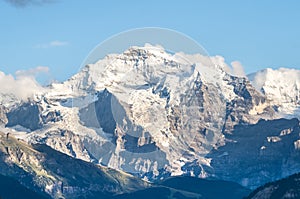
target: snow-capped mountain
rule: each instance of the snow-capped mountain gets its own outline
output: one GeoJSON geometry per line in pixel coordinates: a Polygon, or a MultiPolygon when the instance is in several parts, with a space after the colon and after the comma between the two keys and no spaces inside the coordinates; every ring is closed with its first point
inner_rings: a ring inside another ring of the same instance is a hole
{"type": "MultiPolygon", "coordinates": [[[[235,181],[249,187],[258,186],[268,180],[270,176],[263,176],[259,179],[252,177],[247,178],[242,175],[233,176],[235,171],[228,167],[236,161],[249,158],[254,161],[263,161],[257,158],[261,153],[251,153],[249,157],[240,155],[245,152],[238,153],[230,153],[233,147],[238,146],[235,150],[258,150],[262,147],[266,147],[263,142],[276,142],[281,143],[281,138],[268,131],[262,135],[252,138],[249,148],[241,147],[247,145],[231,145],[235,143],[244,143],[241,127],[255,126],[251,131],[247,132],[247,136],[251,136],[252,131],[258,131],[266,126],[260,127],[262,119],[271,120],[282,117],[286,112],[281,107],[296,107],[299,103],[299,91],[299,76],[294,77],[297,87],[290,86],[293,82],[282,82],[285,87],[289,86],[292,91],[284,93],[292,95],[293,101],[272,94],[272,90],[282,86],[269,75],[264,84],[259,84],[258,79],[259,74],[249,77],[252,83],[246,78],[233,76],[227,73],[222,62],[219,57],[208,57],[200,55],[189,55],[182,53],[171,54],[160,48],[152,46],[132,47],[121,54],[114,54],[108,55],[94,64],[87,65],[67,81],[53,84],[47,88],[47,92],[38,94],[27,102],[16,102],[1,106],[0,111],[1,120],[6,126],[1,129],[31,143],[42,143],[73,157],[127,172],[148,180],[153,181],[172,175],[188,175],[200,177],[211,177],[235,181]],[[226,169],[222,171],[219,166],[223,164],[226,169]]],[[[283,120],[284,124],[291,137],[284,141],[285,145],[294,149],[289,151],[285,148],[277,150],[283,150],[282,154],[290,162],[299,164],[300,160],[295,159],[293,155],[298,154],[298,146],[299,134],[297,129],[300,123],[283,120]]],[[[266,170],[270,170],[275,179],[300,169],[296,167],[285,173],[272,173],[273,170],[266,166],[266,170]]],[[[255,165],[245,164],[240,166],[259,175],[255,165]]],[[[263,156],[265,162],[276,157],[267,155],[263,156]]],[[[280,123],[275,119],[274,124],[280,123]]],[[[284,94],[282,90],[278,95],[284,94]]]]}
{"type": "Polygon", "coordinates": [[[284,117],[300,117],[300,70],[292,69],[282,68],[275,70],[269,68],[252,74],[251,73],[248,77],[254,87],[266,96],[273,106],[278,112],[282,113],[284,117]]]}

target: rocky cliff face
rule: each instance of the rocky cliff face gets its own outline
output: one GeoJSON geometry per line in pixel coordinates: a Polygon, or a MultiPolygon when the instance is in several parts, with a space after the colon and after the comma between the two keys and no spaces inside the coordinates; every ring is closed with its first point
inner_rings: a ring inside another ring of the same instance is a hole
{"type": "Polygon", "coordinates": [[[41,116],[42,108],[38,105],[36,103],[32,103],[28,102],[30,103],[25,103],[20,106],[18,106],[10,111],[6,114],[8,123],[7,121],[6,127],[12,127],[18,125],[22,126],[23,127],[32,131],[36,130],[42,127],[42,120],[41,116]]]}
{"type": "Polygon", "coordinates": [[[3,126],[7,123],[7,118],[6,113],[7,111],[5,107],[6,106],[0,105],[0,125],[3,126]]]}
{"type": "Polygon", "coordinates": [[[28,129],[28,131],[34,131],[39,129],[43,127],[44,124],[51,122],[57,122],[61,120],[60,112],[55,110],[53,111],[47,111],[47,113],[43,115],[43,111],[44,111],[43,107],[38,103],[35,101],[31,101],[33,102],[28,102],[19,104],[14,106],[3,115],[6,127],[11,127],[20,126],[26,129],[28,129]]]}
{"type": "Polygon", "coordinates": [[[247,79],[235,77],[227,75],[225,79],[228,83],[228,84],[233,86],[233,92],[237,95],[232,101],[227,101],[226,112],[226,122],[224,128],[224,132],[228,132],[232,131],[234,126],[240,124],[251,124],[256,123],[259,119],[264,118],[271,119],[275,117],[275,112],[273,108],[269,103],[268,99],[263,95],[256,90],[247,79]]]}
{"type": "Polygon", "coordinates": [[[300,139],[299,135],[300,131],[299,119],[286,120],[288,119],[279,119],[277,120],[261,120],[256,124],[252,125],[242,124],[235,126],[234,130],[230,134],[226,134],[225,139],[226,144],[211,152],[207,157],[211,159],[211,165],[217,177],[226,180],[232,180],[250,188],[255,188],[265,183],[280,179],[290,174],[298,172],[300,166],[299,155],[300,153],[298,144],[300,139]]]}

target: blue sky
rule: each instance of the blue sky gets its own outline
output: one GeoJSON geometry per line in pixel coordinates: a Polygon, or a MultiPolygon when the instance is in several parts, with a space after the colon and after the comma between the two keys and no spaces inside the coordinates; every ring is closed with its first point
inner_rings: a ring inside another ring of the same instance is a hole
{"type": "MultiPolygon", "coordinates": [[[[126,1],[70,0],[55,0],[55,2],[42,4],[30,3],[26,6],[14,5],[7,0],[0,0],[0,70],[8,74],[13,74],[18,70],[25,70],[39,66],[46,66],[50,68],[51,78],[61,81],[66,79],[77,72],[81,64],[90,51],[98,44],[113,35],[129,29],[147,27],[160,27],[172,29],[183,33],[191,37],[204,47],[210,55],[220,55],[224,57],[227,63],[237,60],[242,63],[246,72],[250,73],[268,67],[276,68],[283,67],[300,68],[300,1],[294,0],[281,1],[277,0],[251,0],[237,1],[229,0],[167,1],[160,0],[142,1],[130,0],[126,1]]],[[[18,2],[33,2],[39,0],[21,0],[18,2]]],[[[52,0],[43,0],[47,2],[52,0]]]]}

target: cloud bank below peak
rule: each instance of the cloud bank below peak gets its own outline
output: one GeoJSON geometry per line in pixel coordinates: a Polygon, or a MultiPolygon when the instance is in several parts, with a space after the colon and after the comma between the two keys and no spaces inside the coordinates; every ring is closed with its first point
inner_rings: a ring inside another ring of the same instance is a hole
{"type": "Polygon", "coordinates": [[[192,63],[201,63],[202,65],[209,66],[213,66],[211,67],[217,66],[221,68],[226,72],[229,74],[239,77],[243,77],[247,78],[243,65],[238,61],[234,61],[229,64],[227,64],[225,58],[222,56],[218,55],[212,56],[199,54],[195,54],[191,55],[183,53],[179,53],[179,57],[180,56],[184,57],[192,63]]]}
{"type": "Polygon", "coordinates": [[[47,73],[49,72],[49,68],[44,66],[38,66],[38,67],[27,70],[20,70],[16,72],[14,76],[10,74],[5,74],[4,72],[0,71],[0,94],[3,95],[12,95],[16,97],[17,99],[26,101],[27,100],[35,95],[41,93],[46,92],[47,89],[39,84],[36,79],[37,76],[41,73],[47,73]]]}

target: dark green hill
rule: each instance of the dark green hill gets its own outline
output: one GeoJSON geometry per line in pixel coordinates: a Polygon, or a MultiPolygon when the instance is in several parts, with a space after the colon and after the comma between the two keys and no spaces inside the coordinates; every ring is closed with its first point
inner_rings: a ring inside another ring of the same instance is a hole
{"type": "MultiPolygon", "coordinates": [[[[117,194],[135,191],[146,188],[149,184],[128,174],[104,167],[78,159],[73,158],[67,155],[57,151],[45,145],[29,145],[26,143],[11,136],[0,133],[0,174],[11,177],[11,178],[25,186],[29,189],[42,195],[50,196],[54,198],[110,198],[112,195],[117,194]]],[[[13,191],[15,189],[10,188],[9,191],[13,191]]]]}
{"type": "Polygon", "coordinates": [[[186,199],[190,198],[209,199],[216,199],[225,198],[236,199],[240,199],[246,196],[250,193],[250,190],[241,186],[241,185],[231,182],[222,181],[218,180],[208,180],[190,177],[172,177],[159,183],[156,187],[152,187],[147,189],[134,192],[116,196],[115,198],[119,199],[136,198],[150,199],[151,198],[158,198],[163,199],[163,198],[186,199]]]}
{"type": "Polygon", "coordinates": [[[300,173],[297,173],[286,178],[273,182],[268,183],[263,186],[260,187],[253,191],[246,199],[282,199],[286,198],[293,199],[299,199],[300,197],[300,173]]]}
{"type": "Polygon", "coordinates": [[[27,188],[22,185],[17,181],[10,177],[5,176],[0,174],[0,198],[3,199],[18,199],[22,198],[39,199],[46,199],[50,197],[43,196],[27,188]]]}

